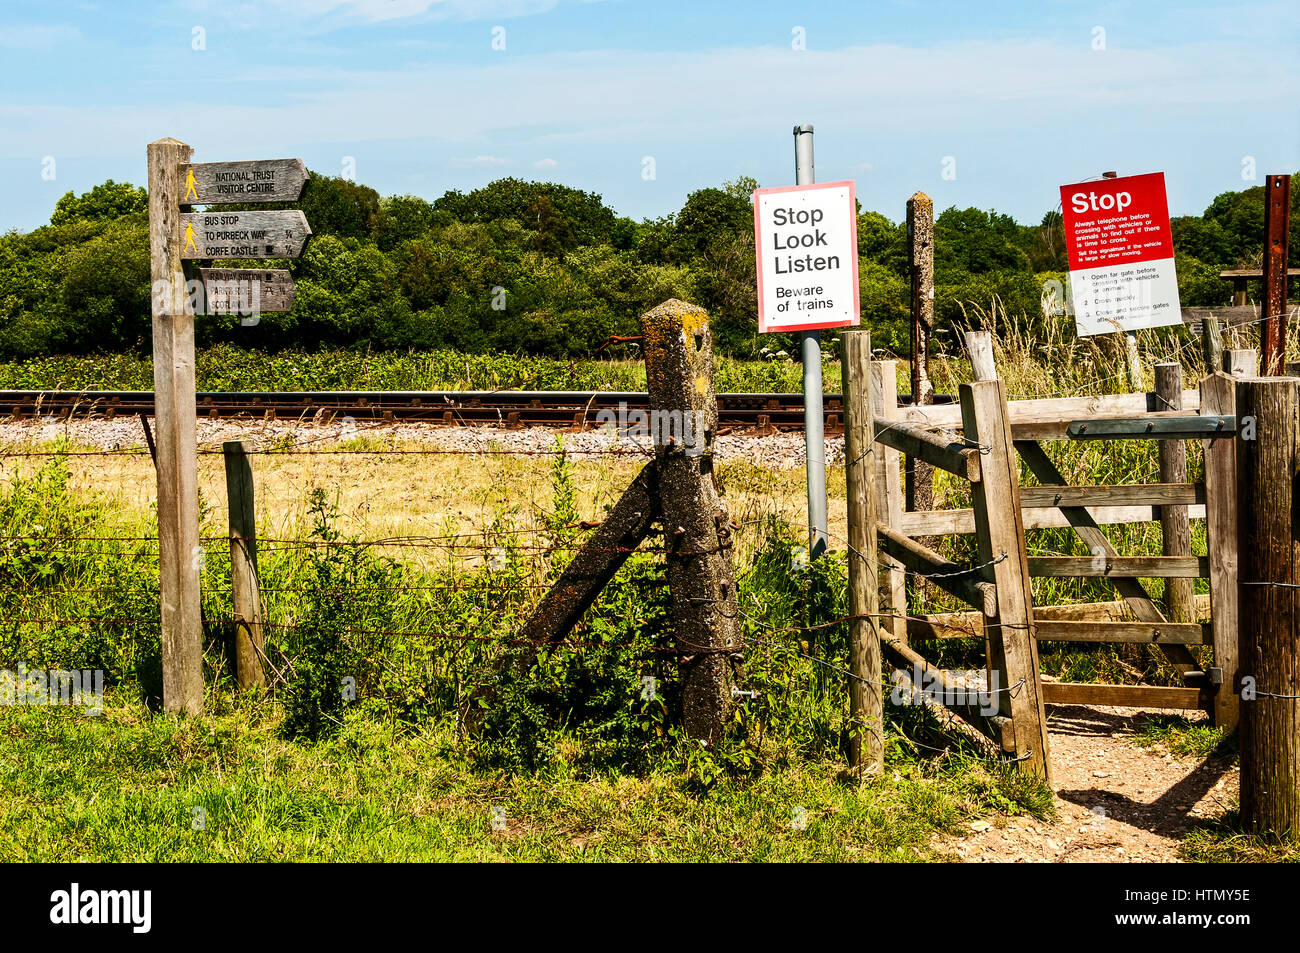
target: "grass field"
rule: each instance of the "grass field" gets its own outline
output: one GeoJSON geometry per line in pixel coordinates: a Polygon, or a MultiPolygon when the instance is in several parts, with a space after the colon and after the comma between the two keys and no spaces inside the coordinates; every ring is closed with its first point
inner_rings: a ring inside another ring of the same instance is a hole
{"type": "MultiPolygon", "coordinates": [[[[846,778],[845,626],[844,546],[811,570],[795,570],[804,506],[803,472],[723,463],[718,475],[739,530],[737,556],[746,639],[746,685],[759,693],[738,706],[735,740],[709,753],[683,739],[675,723],[675,668],[666,662],[665,588],[660,560],[651,552],[634,556],[566,644],[519,681],[503,681],[485,714],[474,707],[511,649],[510,636],[582,538],[579,521],[598,519],[631,479],[635,465],[626,458],[448,457],[409,454],[259,455],[255,460],[272,685],[268,695],[244,699],[232,691],[229,561],[220,456],[201,457],[205,656],[211,716],[183,721],[157,714],[157,583],[153,475],[147,456],[77,456],[76,447],[57,443],[5,448],[0,508],[0,667],[103,667],[112,685],[104,716],[92,719],[67,709],[0,707],[0,859],[391,859],[936,860],[935,838],[975,818],[1050,813],[1050,794],[945,737],[921,710],[890,709],[890,761],[882,778],[861,783],[846,778]],[[343,675],[356,681],[356,703],[322,708],[320,691],[343,675]],[[643,693],[645,677],[658,679],[663,695],[643,693]]],[[[1031,338],[1011,328],[998,363],[1015,396],[1122,391],[1114,342],[1031,338]]],[[[423,386],[524,386],[525,365],[432,370],[413,380],[403,358],[359,359],[319,387],[423,386]]],[[[1162,656],[1139,647],[1077,646],[1043,651],[1044,671],[1077,680],[1168,679],[1162,656]]],[[[1152,482],[1158,470],[1150,447],[1129,442],[1053,448],[1059,466],[1077,482],[1152,482]]],[[[52,363],[9,386],[141,386],[139,361],[125,359],[101,379],[92,363],[52,363]]],[[[201,374],[201,387],[287,387],[297,373],[228,353],[201,374]]],[[[1230,816],[1196,834],[1187,851],[1196,858],[1283,859],[1236,833],[1230,816]]],[[[1224,740],[1173,722],[1154,725],[1143,741],[1200,756],[1224,740]]],[[[1039,605],[1112,598],[1100,580],[1035,580],[1039,605]]],[[[797,385],[797,365],[732,366],[734,389],[781,389],[762,375],[797,385]]],[[[1147,362],[1176,355],[1196,380],[1195,350],[1181,337],[1144,337],[1147,362]]],[[[1159,524],[1142,524],[1111,534],[1121,553],[1158,553],[1159,524]]],[[[980,666],[983,644],[946,640],[939,660],[957,667],[980,666]]],[[[1065,530],[1031,533],[1032,552],[1081,553],[1065,530]]],[[[968,375],[962,358],[935,358],[935,387],[949,391],[968,375]]],[[[843,469],[830,473],[832,539],[843,540],[843,469]]],[[[609,387],[637,389],[635,363],[607,362],[609,387]]],[[[372,435],[350,449],[390,452],[404,447],[372,435]]],[[[956,486],[938,481],[939,506],[963,503],[956,486]]],[[[566,382],[535,386],[597,386],[592,367],[566,382]]],[[[919,595],[913,610],[939,612],[955,605],[919,595]]],[[[969,539],[943,543],[953,557],[969,557],[969,539]]]]}
{"type": "Polygon", "coordinates": [[[274,706],[249,703],[203,720],[174,721],[129,702],[109,705],[104,717],[94,720],[66,710],[16,709],[0,712],[0,856],[7,860],[119,861],[418,860],[914,861],[943,859],[931,846],[932,838],[977,818],[1026,811],[1045,817],[1051,800],[1038,786],[959,755],[925,762],[897,753],[884,779],[864,784],[843,779],[835,762],[799,763],[743,779],[722,778],[705,791],[685,772],[666,766],[638,775],[578,776],[560,767],[548,773],[509,777],[481,771],[464,758],[455,737],[435,728],[396,736],[372,718],[355,718],[329,742],[298,743],[281,740],[274,706]]]}

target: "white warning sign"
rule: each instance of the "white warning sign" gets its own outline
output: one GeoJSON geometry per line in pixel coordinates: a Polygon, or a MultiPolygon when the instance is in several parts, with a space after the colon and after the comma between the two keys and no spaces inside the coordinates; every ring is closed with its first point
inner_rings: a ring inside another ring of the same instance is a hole
{"type": "Polygon", "coordinates": [[[753,192],[760,332],[792,331],[854,326],[860,324],[858,270],[856,204],[853,181],[763,189],[753,192]]]}

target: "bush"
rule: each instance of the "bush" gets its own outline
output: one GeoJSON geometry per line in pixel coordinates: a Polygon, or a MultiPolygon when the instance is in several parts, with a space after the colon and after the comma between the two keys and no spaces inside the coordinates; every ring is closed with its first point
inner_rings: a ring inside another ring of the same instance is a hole
{"type": "Polygon", "coordinates": [[[335,733],[343,724],[342,716],[345,706],[377,683],[379,664],[391,635],[392,615],[384,608],[392,604],[384,593],[393,583],[393,564],[376,558],[353,541],[345,540],[334,526],[338,513],[319,487],[310,494],[309,510],[312,521],[307,577],[308,587],[302,614],[286,639],[291,659],[284,700],[286,714],[281,731],[288,737],[312,740],[335,733]]]}

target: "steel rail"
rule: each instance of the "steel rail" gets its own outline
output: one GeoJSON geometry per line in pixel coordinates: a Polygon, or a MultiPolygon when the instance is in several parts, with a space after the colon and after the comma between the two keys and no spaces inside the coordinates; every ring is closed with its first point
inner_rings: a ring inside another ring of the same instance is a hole
{"type": "MultiPolygon", "coordinates": [[[[496,425],[511,428],[538,426],[561,428],[593,427],[612,418],[624,426],[628,414],[648,408],[645,392],[591,391],[495,391],[329,391],[199,392],[196,398],[197,417],[298,420],[339,419],[413,421],[466,426],[496,425]]],[[[52,418],[108,418],[154,414],[153,393],[148,391],[66,390],[0,390],[0,415],[13,419],[52,418]]],[[[804,425],[802,394],[790,393],[718,393],[719,427],[801,432],[804,425]]],[[[842,428],[842,395],[827,392],[824,408],[826,427],[834,432],[842,428]]],[[[909,395],[900,395],[900,403],[909,403],[909,395]]],[[[937,402],[949,402],[951,398],[941,394],[937,402]]]]}

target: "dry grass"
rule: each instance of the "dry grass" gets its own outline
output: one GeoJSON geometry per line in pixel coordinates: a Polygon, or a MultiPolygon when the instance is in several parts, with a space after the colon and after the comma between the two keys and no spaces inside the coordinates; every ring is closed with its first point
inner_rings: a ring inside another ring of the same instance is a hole
{"type": "MultiPolygon", "coordinates": [[[[553,502],[552,455],[401,453],[429,448],[412,440],[368,444],[365,453],[269,453],[252,455],[260,534],[267,539],[299,539],[305,535],[308,493],[321,486],[337,497],[340,532],[349,537],[372,539],[464,535],[467,539],[498,523],[523,534],[540,530],[553,502]]],[[[768,516],[798,527],[806,522],[806,485],[802,467],[774,471],[741,460],[719,464],[718,477],[733,520],[741,524],[738,555],[745,560],[761,540],[760,525],[768,516]]],[[[71,492],[106,497],[127,523],[145,525],[152,521],[157,489],[152,462],[144,455],[73,455],[68,458],[71,492]]],[[[643,461],[624,455],[570,457],[580,519],[599,522],[635,476],[643,461]]],[[[219,454],[200,454],[198,472],[205,537],[225,533],[226,493],[223,459],[219,454]]],[[[847,533],[843,466],[828,472],[831,548],[842,548],[847,533]]],[[[27,475],[44,463],[44,457],[12,457],[0,464],[0,476],[27,475]]],[[[423,569],[447,556],[439,551],[414,549],[403,554],[404,561],[423,569]]],[[[8,449],[49,449],[40,443],[8,449]]]]}

